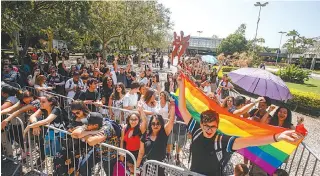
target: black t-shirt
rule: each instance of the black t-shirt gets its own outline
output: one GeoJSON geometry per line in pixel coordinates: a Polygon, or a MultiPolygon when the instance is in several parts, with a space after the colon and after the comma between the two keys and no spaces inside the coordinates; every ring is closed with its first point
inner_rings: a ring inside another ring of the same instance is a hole
{"type": "Polygon", "coordinates": [[[146,155],[148,160],[152,160],[163,161],[166,155],[166,149],[168,138],[168,137],[166,134],[164,129],[161,129],[155,141],[152,141],[150,137],[147,133],[144,133],[141,137],[141,142],[145,143],[144,144],[145,150],[145,157],[146,155]]]}
{"type": "MultiPolygon", "coordinates": [[[[47,78],[48,85],[50,86],[54,86],[54,83],[60,83],[64,81],[63,77],[59,74],[56,74],[56,76],[49,75],[47,78]]],[[[62,86],[56,86],[56,88],[52,90],[54,90],[56,92],[60,94],[64,94],[64,87],[62,86]]]]}
{"type": "MultiPolygon", "coordinates": [[[[95,90],[94,92],[90,92],[89,90],[84,91],[86,92],[81,92],[79,98],[79,99],[83,101],[88,100],[94,100],[92,101],[100,100],[100,96],[99,92],[95,90]]],[[[89,109],[93,112],[95,112],[97,110],[96,106],[92,104],[89,104],[87,105],[89,109]]]]}
{"type": "MultiPolygon", "coordinates": [[[[62,116],[63,114],[61,108],[57,106],[54,106],[50,114],[53,114],[57,116],[50,124],[52,126],[59,129],[66,130],[67,126],[66,127],[67,122],[65,122],[63,116],[62,116]]],[[[49,115],[47,111],[42,109],[41,108],[42,114],[43,119],[47,118],[49,115]]]]}
{"type": "Polygon", "coordinates": [[[221,176],[220,165],[219,161],[223,160],[226,155],[224,154],[229,152],[233,152],[232,147],[235,139],[235,137],[228,136],[216,133],[212,138],[207,138],[203,136],[202,131],[199,123],[195,121],[197,120],[191,119],[188,125],[188,129],[192,134],[193,142],[191,148],[192,159],[191,162],[191,171],[210,176],[221,176]],[[216,149],[220,147],[220,150],[216,149]],[[220,157],[218,160],[218,156],[220,157]]]}
{"type": "MultiPolygon", "coordinates": [[[[250,117],[253,117],[253,121],[254,120],[259,122],[264,115],[264,114],[261,115],[259,111],[259,109],[255,108],[256,109],[252,109],[249,113],[250,117]]],[[[273,117],[269,115],[269,119],[270,119],[273,117]]]]}
{"type": "Polygon", "coordinates": [[[110,97],[113,92],[114,88],[113,90],[113,86],[112,88],[106,87],[104,87],[103,90],[103,96],[105,97],[106,101],[106,105],[108,105],[108,102],[110,97]]]}
{"type": "Polygon", "coordinates": [[[120,72],[116,72],[117,82],[122,82],[123,83],[125,87],[127,87],[127,83],[126,74],[124,71],[122,74],[120,72]]]}
{"type": "Polygon", "coordinates": [[[132,77],[136,77],[136,73],[132,71],[131,71],[127,73],[126,71],[126,79],[127,83],[126,88],[131,88],[131,83],[133,82],[132,77]],[[131,74],[131,76],[128,76],[128,74],[131,74]]]}

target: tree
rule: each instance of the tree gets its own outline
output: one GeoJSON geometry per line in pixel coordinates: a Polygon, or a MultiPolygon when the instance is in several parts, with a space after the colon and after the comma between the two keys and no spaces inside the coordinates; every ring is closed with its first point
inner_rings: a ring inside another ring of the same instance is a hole
{"type": "Polygon", "coordinates": [[[288,61],[290,65],[292,58],[294,54],[302,54],[306,52],[308,48],[314,44],[315,40],[311,38],[307,38],[303,36],[300,35],[298,31],[294,30],[287,32],[287,36],[291,37],[293,38],[289,38],[283,46],[283,47],[287,49],[289,54],[289,59],[288,61]]]}
{"type": "Polygon", "coordinates": [[[227,53],[231,54],[236,52],[240,53],[248,50],[248,45],[247,47],[248,42],[245,37],[246,24],[241,24],[239,28],[232,34],[230,34],[227,38],[223,39],[219,46],[218,45],[217,53],[227,53]]]}

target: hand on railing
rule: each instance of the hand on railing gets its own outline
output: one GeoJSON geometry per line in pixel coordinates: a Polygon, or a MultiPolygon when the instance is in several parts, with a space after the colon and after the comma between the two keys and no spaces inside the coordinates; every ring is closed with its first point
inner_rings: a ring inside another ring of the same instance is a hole
{"type": "Polygon", "coordinates": [[[33,128],[33,135],[38,136],[40,135],[41,129],[40,127],[36,127],[38,128],[33,128]]]}
{"type": "Polygon", "coordinates": [[[8,123],[8,121],[7,120],[3,120],[1,123],[1,129],[4,130],[8,123]]]}

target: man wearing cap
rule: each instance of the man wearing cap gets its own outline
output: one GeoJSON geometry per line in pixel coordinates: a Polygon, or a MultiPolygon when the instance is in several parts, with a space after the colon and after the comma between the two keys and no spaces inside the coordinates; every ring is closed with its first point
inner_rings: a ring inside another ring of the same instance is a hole
{"type": "MultiPolygon", "coordinates": [[[[67,93],[67,97],[74,98],[75,94],[80,91],[84,88],[84,84],[82,80],[79,78],[80,76],[79,72],[76,71],[75,73],[74,71],[73,78],[68,79],[65,85],[65,89],[67,93]]],[[[70,102],[68,103],[71,103],[71,99],[70,102]]]]}

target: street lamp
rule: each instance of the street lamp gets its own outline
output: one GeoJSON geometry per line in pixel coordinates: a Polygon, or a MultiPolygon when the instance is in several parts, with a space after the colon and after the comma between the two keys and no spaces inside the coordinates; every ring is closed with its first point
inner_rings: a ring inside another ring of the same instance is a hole
{"type": "Polygon", "coordinates": [[[255,36],[254,41],[254,48],[255,50],[256,39],[258,30],[258,26],[259,24],[261,11],[262,7],[264,7],[269,3],[267,2],[261,4],[260,2],[256,2],[254,5],[254,6],[259,7],[259,13],[257,23],[255,36]]]}
{"type": "Polygon", "coordinates": [[[277,32],[281,34],[280,37],[279,50],[277,52],[276,64],[277,66],[277,62],[280,52],[281,45],[283,33],[284,34],[288,32],[279,31],[281,32],[277,32]]]}
{"type": "Polygon", "coordinates": [[[198,50],[200,46],[200,36],[203,31],[197,31],[198,35],[199,33],[198,45],[197,49],[197,53],[198,55],[198,50]]]}

